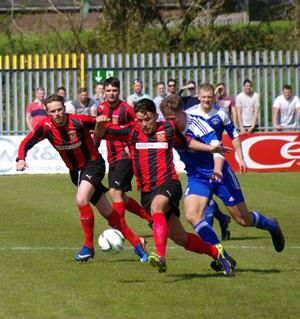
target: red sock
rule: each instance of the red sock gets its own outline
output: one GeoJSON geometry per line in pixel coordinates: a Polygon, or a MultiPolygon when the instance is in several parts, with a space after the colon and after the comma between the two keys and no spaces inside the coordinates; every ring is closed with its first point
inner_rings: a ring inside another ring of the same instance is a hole
{"type": "Polygon", "coordinates": [[[218,255],[218,251],[216,247],[213,245],[209,244],[204,241],[198,236],[197,235],[192,233],[188,233],[188,238],[184,248],[187,250],[195,252],[201,254],[203,253],[208,255],[214,258],[215,259],[217,259],[218,255]]]}
{"type": "Polygon", "coordinates": [[[93,238],[94,238],[93,234],[94,230],[94,216],[92,208],[89,204],[86,205],[79,208],[80,212],[80,219],[82,228],[83,228],[85,240],[84,241],[84,245],[88,247],[93,249],[94,247],[93,238]]]}
{"type": "Polygon", "coordinates": [[[126,204],[125,203],[125,208],[129,211],[150,222],[151,220],[152,222],[152,217],[147,213],[143,207],[141,207],[137,201],[130,197],[128,197],[128,200],[126,204]]]}
{"type": "Polygon", "coordinates": [[[167,222],[165,218],[165,215],[161,212],[155,212],[152,217],[153,219],[153,236],[156,249],[158,256],[165,258],[166,254],[166,246],[167,242],[168,230],[167,222]]]}
{"type": "Polygon", "coordinates": [[[125,213],[125,203],[123,202],[114,202],[112,205],[112,211],[116,211],[120,216],[124,217],[125,213]]]}
{"type": "Polygon", "coordinates": [[[140,243],[140,240],[138,236],[134,234],[134,233],[129,227],[126,223],[125,219],[118,214],[114,209],[110,215],[109,215],[107,219],[110,226],[117,229],[122,232],[122,233],[127,240],[131,243],[133,247],[136,247],[137,244],[140,243]]]}

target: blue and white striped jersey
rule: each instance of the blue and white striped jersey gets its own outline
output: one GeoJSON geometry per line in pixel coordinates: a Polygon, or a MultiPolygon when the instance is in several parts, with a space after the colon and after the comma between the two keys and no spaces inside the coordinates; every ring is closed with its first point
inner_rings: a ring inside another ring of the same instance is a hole
{"type": "Polygon", "coordinates": [[[224,109],[217,105],[213,105],[212,109],[207,113],[203,112],[200,108],[199,104],[192,107],[185,111],[189,114],[196,116],[200,116],[214,129],[219,140],[220,142],[222,139],[222,135],[224,131],[225,130],[231,139],[233,139],[239,136],[239,135],[233,123],[228,114],[224,109]]]}
{"type": "MultiPolygon", "coordinates": [[[[184,163],[186,167],[187,175],[206,179],[211,177],[213,172],[214,164],[213,157],[212,153],[195,151],[181,147],[177,145],[173,145],[179,154],[181,159],[184,163]]],[[[183,132],[191,137],[196,140],[203,143],[212,145],[216,145],[220,144],[215,132],[213,128],[200,116],[196,115],[187,114],[186,123],[186,127],[183,132]]]]}

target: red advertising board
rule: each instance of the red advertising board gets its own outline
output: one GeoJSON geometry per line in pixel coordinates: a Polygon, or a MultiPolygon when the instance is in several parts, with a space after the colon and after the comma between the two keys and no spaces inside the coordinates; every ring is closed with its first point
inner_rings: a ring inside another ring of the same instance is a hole
{"type": "MultiPolygon", "coordinates": [[[[296,171],[300,172],[300,132],[289,133],[256,133],[240,136],[242,143],[243,154],[249,171],[258,172],[268,172],[291,171],[296,171]]],[[[238,164],[236,160],[237,156],[235,152],[226,155],[226,158],[235,171],[239,170],[238,164]]],[[[223,143],[228,146],[232,146],[230,139],[226,134],[223,138],[223,143]]]]}

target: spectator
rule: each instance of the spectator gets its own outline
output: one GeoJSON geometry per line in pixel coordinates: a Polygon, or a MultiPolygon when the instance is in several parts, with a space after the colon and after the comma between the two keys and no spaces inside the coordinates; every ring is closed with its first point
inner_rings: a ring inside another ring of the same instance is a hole
{"type": "Polygon", "coordinates": [[[65,99],[66,97],[66,91],[65,87],[61,86],[62,87],[58,87],[56,90],[56,95],[61,96],[65,99]]]}
{"type": "Polygon", "coordinates": [[[97,115],[97,110],[96,103],[92,98],[88,97],[88,93],[86,88],[85,87],[81,87],[78,91],[78,98],[72,101],[72,103],[66,105],[66,113],[79,114],[81,114],[95,116],[97,115]]]}
{"type": "Polygon", "coordinates": [[[26,122],[29,129],[31,131],[36,127],[39,122],[47,116],[46,108],[44,103],[45,91],[43,88],[40,87],[35,90],[35,100],[27,106],[26,122]]]}
{"type": "Polygon", "coordinates": [[[169,79],[167,83],[167,95],[173,94],[177,94],[177,81],[174,79],[169,79]]]}
{"type": "Polygon", "coordinates": [[[156,107],[156,111],[158,115],[158,120],[164,120],[164,117],[160,110],[160,104],[162,101],[167,95],[166,90],[165,83],[161,81],[162,82],[158,82],[156,86],[157,92],[158,95],[155,97],[153,101],[154,101],[156,107]]]}
{"type": "Polygon", "coordinates": [[[291,85],[283,85],[283,94],[276,98],[273,104],[273,124],[274,128],[278,130],[287,129],[292,129],[298,127],[298,117],[300,117],[300,101],[298,96],[292,95],[292,89],[291,85]]]}
{"type": "Polygon", "coordinates": [[[235,100],[233,96],[231,96],[227,95],[226,90],[225,83],[221,82],[223,83],[218,83],[215,90],[215,97],[217,104],[225,110],[230,116],[234,124],[236,128],[237,126],[237,117],[235,105],[235,100]]]}
{"type": "Polygon", "coordinates": [[[187,109],[191,107],[200,103],[196,90],[196,85],[195,81],[191,80],[189,81],[188,81],[187,85],[183,86],[179,91],[178,94],[181,98],[183,102],[184,106],[183,105],[184,109],[187,109]],[[184,96],[182,96],[182,95],[185,90],[187,90],[189,91],[188,95],[184,96]]]}
{"type": "Polygon", "coordinates": [[[252,91],[252,81],[246,79],[243,84],[244,88],[242,92],[236,96],[236,102],[237,114],[240,132],[241,135],[251,133],[256,130],[258,126],[257,121],[258,123],[258,117],[260,106],[259,97],[258,93],[252,91]]]}
{"type": "Polygon", "coordinates": [[[102,102],[104,102],[105,99],[104,94],[104,84],[101,82],[96,84],[94,90],[95,94],[94,99],[96,103],[97,108],[102,102]]]}
{"type": "Polygon", "coordinates": [[[137,79],[135,79],[133,83],[134,92],[133,94],[128,96],[127,101],[128,104],[132,107],[134,107],[136,103],[140,100],[145,98],[150,99],[152,98],[147,94],[143,93],[143,83],[141,80],[137,79]]]}

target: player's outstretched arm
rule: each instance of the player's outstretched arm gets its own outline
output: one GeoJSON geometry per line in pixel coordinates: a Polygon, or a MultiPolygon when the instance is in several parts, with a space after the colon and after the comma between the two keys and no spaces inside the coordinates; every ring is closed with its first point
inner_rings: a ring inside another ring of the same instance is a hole
{"type": "Polygon", "coordinates": [[[26,161],[24,160],[18,160],[16,164],[16,170],[19,171],[24,171],[26,169],[27,165],[26,161]]]}
{"type": "Polygon", "coordinates": [[[205,144],[194,139],[193,139],[190,141],[189,148],[194,150],[197,151],[201,151],[213,153],[224,153],[222,152],[228,153],[232,152],[232,148],[230,147],[219,145],[211,145],[205,144]]]}

